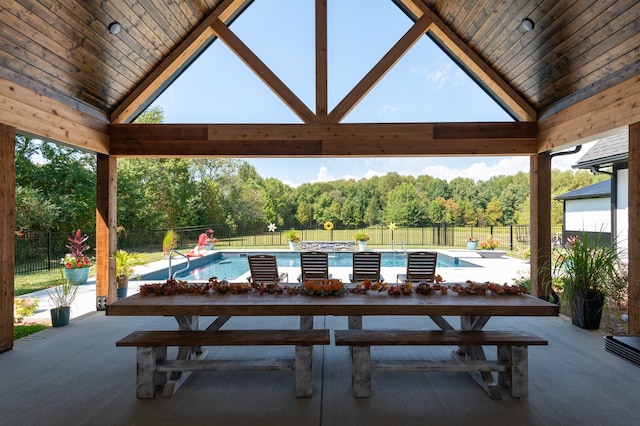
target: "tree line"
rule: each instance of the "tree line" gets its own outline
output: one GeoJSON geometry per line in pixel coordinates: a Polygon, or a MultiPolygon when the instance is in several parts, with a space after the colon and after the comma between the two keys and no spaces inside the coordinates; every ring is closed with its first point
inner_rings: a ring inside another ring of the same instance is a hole
{"type": "MultiPolygon", "coordinates": [[[[399,226],[429,226],[438,224],[475,226],[525,224],[529,222],[529,174],[523,172],[476,181],[460,177],[449,181],[427,175],[415,177],[391,173],[366,179],[310,183],[292,187],[274,178],[262,178],[252,165],[241,159],[150,159],[122,158],[117,161],[118,179],[117,214],[119,227],[127,230],[158,229],[224,222],[232,231],[241,226],[245,229],[265,230],[268,223],[275,223],[279,229],[318,227],[330,220],[336,227],[355,228],[393,222],[399,226]]],[[[32,139],[26,136],[16,136],[16,232],[70,231],[77,228],[95,229],[96,173],[96,156],[55,144],[32,139]]],[[[552,192],[553,196],[591,184],[606,178],[583,171],[566,171],[552,170],[552,192]]],[[[552,223],[562,224],[562,204],[553,202],[552,223]]],[[[161,122],[161,111],[151,111],[138,120],[147,122],[161,122]]]]}

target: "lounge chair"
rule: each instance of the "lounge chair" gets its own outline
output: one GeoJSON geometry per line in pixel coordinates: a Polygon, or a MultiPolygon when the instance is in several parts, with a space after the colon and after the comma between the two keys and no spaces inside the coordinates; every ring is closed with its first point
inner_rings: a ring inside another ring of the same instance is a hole
{"type": "Polygon", "coordinates": [[[288,282],[288,274],[286,273],[279,274],[276,260],[276,256],[272,255],[247,255],[250,271],[250,276],[249,281],[259,284],[259,283],[270,284],[280,282],[288,282]]]}
{"type": "Polygon", "coordinates": [[[350,282],[361,282],[366,279],[368,279],[374,282],[378,281],[382,282],[385,279],[380,275],[381,255],[379,252],[365,251],[353,253],[353,272],[349,276],[350,282]]]}
{"type": "Polygon", "coordinates": [[[302,251],[300,255],[301,273],[298,278],[299,283],[311,279],[330,279],[332,277],[328,270],[328,252],[310,251],[302,251]]]}
{"type": "Polygon", "coordinates": [[[423,281],[434,282],[437,263],[437,252],[419,251],[421,252],[409,252],[407,256],[407,269],[406,274],[397,274],[397,282],[418,282],[423,281]]]}

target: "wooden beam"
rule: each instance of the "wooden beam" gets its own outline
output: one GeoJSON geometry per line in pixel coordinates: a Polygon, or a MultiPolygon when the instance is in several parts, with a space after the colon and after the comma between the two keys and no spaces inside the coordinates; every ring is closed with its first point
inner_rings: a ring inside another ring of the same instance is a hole
{"type": "Polygon", "coordinates": [[[101,120],[81,112],[77,109],[61,103],[2,78],[0,78],[0,122],[16,128],[18,132],[61,143],[87,151],[108,153],[108,120],[106,116],[101,120]]]}
{"type": "Polygon", "coordinates": [[[316,121],[315,115],[295,94],[286,84],[282,82],[272,70],[247,46],[223,23],[219,19],[210,24],[214,32],[255,74],[305,123],[311,123],[316,121]]]}
{"type": "Polygon", "coordinates": [[[640,122],[640,76],[635,76],[624,82],[539,121],[538,129],[539,141],[538,152],[564,149],[599,137],[608,132],[640,122]]]}
{"type": "Polygon", "coordinates": [[[107,303],[113,303],[116,299],[116,282],[115,259],[112,257],[116,250],[117,204],[117,162],[115,156],[97,155],[96,218],[96,257],[97,261],[96,274],[96,298],[106,297],[107,303]]]}
{"type": "Polygon", "coordinates": [[[551,282],[551,157],[548,152],[531,156],[530,165],[530,183],[531,195],[530,199],[531,255],[530,259],[531,291],[534,296],[547,295],[551,282]]]}
{"type": "Polygon", "coordinates": [[[418,20],[358,83],[334,108],[329,115],[329,122],[334,123],[340,122],[366,95],[402,57],[425,33],[431,23],[431,19],[425,15],[418,20]]]}
{"type": "Polygon", "coordinates": [[[629,126],[629,175],[628,179],[629,183],[628,192],[629,199],[628,208],[628,216],[629,224],[628,235],[629,281],[628,302],[629,316],[628,331],[629,335],[640,335],[640,121],[629,126]]]}
{"type": "Polygon", "coordinates": [[[111,116],[111,123],[124,123],[132,120],[158,92],[164,88],[176,73],[182,69],[192,58],[199,51],[216,36],[211,29],[211,24],[219,19],[226,22],[240,9],[252,0],[225,0],[209,15],[148,75],[114,111],[111,116]]]}
{"type": "Polygon", "coordinates": [[[316,117],[319,122],[324,123],[328,122],[328,76],[327,23],[327,0],[316,0],[315,5],[316,45],[315,43],[316,65],[316,117]]]}
{"type": "Polygon", "coordinates": [[[371,157],[389,156],[478,155],[535,155],[536,141],[536,123],[388,123],[384,124],[244,124],[212,125],[201,124],[183,125],[153,124],[111,125],[111,154],[119,156],[179,157],[184,156],[250,157],[331,157],[348,156],[371,157]]]}
{"type": "Polygon", "coordinates": [[[498,98],[507,109],[521,121],[535,121],[537,117],[535,109],[477,54],[437,15],[425,4],[420,0],[399,0],[404,7],[418,19],[424,16],[428,16],[434,24],[429,27],[429,33],[440,45],[444,49],[454,57],[491,92],[498,98]]]}
{"type": "Polygon", "coordinates": [[[15,228],[15,128],[4,124],[0,124],[0,166],[3,171],[0,177],[0,353],[13,348],[13,322],[14,302],[15,238],[14,234],[15,228]]]}

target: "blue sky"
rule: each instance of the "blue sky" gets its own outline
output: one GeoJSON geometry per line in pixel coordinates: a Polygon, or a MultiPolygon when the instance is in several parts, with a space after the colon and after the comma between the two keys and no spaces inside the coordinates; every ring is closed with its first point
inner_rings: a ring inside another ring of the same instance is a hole
{"type": "MultiPolygon", "coordinates": [[[[425,35],[345,118],[344,122],[410,122],[511,121],[510,117],[425,35]]],[[[299,119],[220,41],[216,42],[151,105],[163,107],[166,123],[300,123],[299,119]]],[[[313,110],[315,106],[314,23],[314,0],[255,0],[230,28],[313,110]]],[[[397,40],[408,30],[412,23],[390,0],[328,0],[329,108],[335,106],[397,40]]],[[[423,157],[410,158],[247,159],[264,178],[273,177],[294,186],[307,182],[327,181],[348,178],[360,179],[392,172],[415,175],[427,174],[448,180],[460,176],[482,181],[497,175],[507,175],[529,170],[529,157],[423,157]]],[[[558,157],[553,160],[553,168],[568,169],[584,154],[585,150],[576,155],[558,157]]],[[[518,25],[514,25],[513,31],[519,31],[518,25]]]]}

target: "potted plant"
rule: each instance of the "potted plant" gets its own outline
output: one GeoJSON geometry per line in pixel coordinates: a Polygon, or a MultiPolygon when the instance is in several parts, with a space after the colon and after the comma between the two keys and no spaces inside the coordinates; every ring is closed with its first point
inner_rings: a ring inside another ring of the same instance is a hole
{"type": "Polygon", "coordinates": [[[300,242],[301,238],[299,233],[296,230],[292,228],[284,233],[284,237],[289,243],[290,249],[292,250],[296,250],[296,244],[300,242]]]}
{"type": "Polygon", "coordinates": [[[466,241],[467,249],[472,250],[476,250],[478,249],[478,245],[479,239],[475,237],[472,236],[468,238],[467,239],[466,241]]]}
{"type": "Polygon", "coordinates": [[[619,254],[615,243],[606,243],[598,236],[590,238],[584,232],[582,235],[569,237],[565,246],[556,256],[563,290],[562,298],[567,301],[571,309],[572,323],[584,329],[598,329],[608,284],[617,278],[617,265],[619,261],[619,254]]]}
{"type": "Polygon", "coordinates": [[[140,258],[139,254],[122,250],[117,250],[113,257],[116,262],[116,274],[117,296],[117,300],[127,297],[128,286],[129,278],[135,273],[133,266],[142,264],[143,262],[140,258]]]}
{"type": "Polygon", "coordinates": [[[494,238],[490,235],[488,239],[485,241],[479,242],[479,249],[482,250],[494,250],[498,247],[500,243],[499,240],[494,238]]]}
{"type": "Polygon", "coordinates": [[[50,310],[52,325],[54,327],[68,326],[70,318],[70,308],[77,295],[78,285],[65,278],[63,273],[61,275],[60,284],[54,287],[50,296],[52,308],[50,310]]]}
{"type": "Polygon", "coordinates": [[[89,237],[87,234],[83,235],[79,228],[72,236],[67,238],[69,243],[65,246],[70,250],[61,261],[64,268],[64,277],[74,285],[78,285],[86,283],[88,279],[90,268],[92,264],[91,259],[84,253],[91,248],[86,243],[89,237]]]}
{"type": "Polygon", "coordinates": [[[362,231],[354,233],[354,240],[358,242],[360,251],[364,251],[366,249],[366,245],[367,241],[369,241],[370,237],[369,236],[366,232],[362,231]]]}

